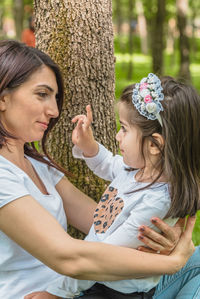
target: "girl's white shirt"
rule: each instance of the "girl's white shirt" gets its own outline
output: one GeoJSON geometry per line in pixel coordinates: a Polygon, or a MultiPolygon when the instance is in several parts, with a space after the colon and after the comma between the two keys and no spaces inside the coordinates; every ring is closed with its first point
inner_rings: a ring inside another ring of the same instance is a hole
{"type": "MultiPolygon", "coordinates": [[[[18,299],[23,299],[25,295],[31,292],[45,289],[49,283],[61,276],[24,250],[14,242],[1,231],[0,232],[0,298],[9,299],[17,298],[18,299]]],[[[55,217],[65,230],[67,230],[67,221],[63,206],[62,200],[55,188],[55,186],[63,176],[63,173],[45,164],[26,156],[29,160],[45,186],[48,193],[48,195],[44,195],[37,187],[25,172],[9,161],[0,155],[0,208],[14,200],[26,195],[31,195],[36,200],[48,211],[55,217]]]]}
{"type": "MultiPolygon", "coordinates": [[[[103,206],[105,206],[105,211],[98,216],[99,210],[94,215],[94,222],[86,239],[88,241],[103,242],[126,247],[136,248],[143,244],[137,237],[139,232],[138,229],[140,225],[146,225],[158,231],[156,227],[152,225],[150,219],[157,216],[163,219],[166,215],[170,207],[171,202],[167,183],[156,183],[152,186],[146,189],[135,192],[133,191],[148,185],[150,183],[142,183],[135,180],[136,171],[127,171],[128,166],[124,164],[122,156],[118,155],[114,155],[99,143],[99,152],[95,157],[89,158],[84,157],[80,149],[76,145],[73,149],[73,153],[74,157],[84,159],[91,170],[100,177],[111,182],[104,194],[103,202],[101,200],[99,206],[101,211],[103,206]],[[105,220],[106,208],[108,206],[117,211],[113,222],[109,220],[108,216],[105,220]],[[117,210],[117,200],[123,200],[123,208],[117,210]],[[100,223],[102,218],[105,223],[100,223]],[[102,228],[98,230],[98,224],[102,228]],[[110,186],[113,191],[109,191],[110,186]],[[107,202],[104,200],[108,198],[107,202]]],[[[101,282],[106,286],[123,293],[142,292],[147,292],[151,289],[156,286],[161,276],[153,276],[148,278],[108,282],[101,282]]],[[[47,289],[50,293],[63,297],[73,298],[73,294],[78,294],[83,290],[87,289],[95,283],[94,281],[81,281],[67,277],[64,279],[60,279],[54,284],[49,285],[47,289]]],[[[177,222],[177,218],[169,218],[164,221],[173,226],[177,222]]]]}

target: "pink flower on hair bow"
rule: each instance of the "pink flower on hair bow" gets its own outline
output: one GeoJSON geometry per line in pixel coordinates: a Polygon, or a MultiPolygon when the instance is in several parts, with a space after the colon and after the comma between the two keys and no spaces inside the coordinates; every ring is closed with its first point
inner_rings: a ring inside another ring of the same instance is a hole
{"type": "Polygon", "coordinates": [[[144,102],[147,103],[151,103],[152,102],[152,98],[151,95],[146,95],[144,99],[144,102]]]}
{"type": "Polygon", "coordinates": [[[144,83],[140,84],[140,90],[147,89],[148,85],[148,83],[144,83]]]}

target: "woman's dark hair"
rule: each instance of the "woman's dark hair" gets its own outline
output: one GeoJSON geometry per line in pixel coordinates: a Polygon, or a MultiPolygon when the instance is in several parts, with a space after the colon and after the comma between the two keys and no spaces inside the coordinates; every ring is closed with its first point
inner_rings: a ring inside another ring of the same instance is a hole
{"type": "Polygon", "coordinates": [[[160,152],[160,158],[155,167],[159,169],[159,173],[155,180],[145,188],[152,185],[164,174],[168,181],[171,199],[171,207],[166,217],[184,217],[187,215],[194,215],[200,207],[200,189],[199,191],[200,178],[200,97],[196,91],[192,86],[181,83],[170,77],[162,77],[161,82],[165,99],[161,102],[164,110],[160,112],[163,126],[161,126],[158,120],[150,120],[141,115],[132,103],[132,97],[134,85],[128,86],[121,95],[120,102],[125,103],[128,107],[128,122],[132,125],[138,126],[142,132],[141,147],[143,158],[144,156],[144,146],[145,140],[151,140],[158,148],[160,152]],[[162,148],[157,141],[152,135],[157,132],[162,135],[164,139],[164,145],[162,148]]]}
{"type": "MultiPolygon", "coordinates": [[[[57,122],[59,118],[62,108],[63,103],[64,91],[62,76],[58,66],[48,55],[39,50],[35,48],[29,47],[26,45],[17,41],[11,40],[4,40],[0,42],[0,97],[6,91],[11,91],[18,87],[27,81],[33,73],[44,66],[44,65],[48,67],[54,72],[56,79],[58,87],[57,103],[59,112],[59,116],[56,118],[51,118],[47,130],[46,130],[42,139],[42,148],[44,155],[48,157],[49,160],[45,159],[43,155],[38,152],[35,146],[34,142],[29,143],[25,143],[24,148],[25,154],[50,166],[52,166],[62,171],[67,174],[69,174],[52,159],[48,154],[45,147],[46,139],[48,133],[54,126],[57,122]]],[[[7,132],[0,119],[0,148],[7,143],[7,138],[17,138],[8,132],[7,132]]]]}

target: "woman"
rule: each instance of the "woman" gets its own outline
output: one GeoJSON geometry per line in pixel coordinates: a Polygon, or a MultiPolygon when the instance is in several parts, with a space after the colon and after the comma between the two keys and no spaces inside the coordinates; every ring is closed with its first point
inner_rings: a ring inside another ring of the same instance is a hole
{"type": "Polygon", "coordinates": [[[28,47],[15,41],[0,41],[0,167],[1,171],[0,184],[0,230],[0,297],[5,299],[22,298],[28,293],[35,290],[42,290],[60,275],[55,272],[81,279],[106,280],[117,280],[166,273],[171,274],[182,268],[194,249],[191,239],[191,229],[195,222],[191,219],[191,223],[176,249],[170,256],[159,255],[141,252],[131,249],[73,239],[66,232],[67,227],[66,216],[69,223],[87,234],[92,222],[92,214],[97,204],[78,190],[63,176],[62,170],[47,154],[45,148],[45,142],[47,134],[57,122],[62,108],[63,94],[62,78],[58,67],[47,55],[36,49],[28,47]],[[39,154],[34,147],[33,141],[41,140],[45,157],[39,154]]]}

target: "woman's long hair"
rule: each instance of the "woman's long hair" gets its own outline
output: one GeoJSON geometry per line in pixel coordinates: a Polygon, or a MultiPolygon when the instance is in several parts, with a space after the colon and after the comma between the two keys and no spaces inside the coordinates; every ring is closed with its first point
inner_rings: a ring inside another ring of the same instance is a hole
{"type": "Polygon", "coordinates": [[[181,83],[170,77],[162,77],[161,81],[164,97],[162,104],[164,111],[160,111],[163,127],[157,120],[150,120],[139,114],[132,102],[132,97],[134,85],[128,86],[123,92],[119,101],[126,104],[128,108],[128,120],[130,124],[138,126],[142,132],[141,147],[142,154],[144,159],[144,146],[145,140],[150,140],[156,145],[160,152],[160,158],[154,166],[158,171],[158,175],[153,182],[143,189],[147,188],[152,185],[164,174],[167,179],[169,187],[171,199],[171,207],[166,217],[184,217],[187,215],[194,215],[200,207],[200,192],[199,188],[200,178],[200,98],[195,89],[191,86],[181,83]],[[162,135],[164,139],[164,146],[160,146],[156,139],[151,135],[158,133],[162,135]]]}
{"type": "MultiPolygon", "coordinates": [[[[47,66],[54,72],[56,79],[58,87],[57,103],[59,112],[59,116],[56,118],[51,118],[48,127],[43,136],[41,144],[44,155],[40,153],[36,149],[34,142],[29,143],[25,143],[24,148],[24,152],[29,156],[50,166],[54,167],[68,175],[71,175],[60,166],[48,155],[45,144],[46,144],[46,139],[49,132],[54,127],[58,120],[60,116],[63,104],[64,92],[63,81],[61,73],[56,63],[46,54],[39,50],[35,48],[29,47],[26,45],[17,41],[11,40],[4,40],[0,42],[0,97],[6,91],[11,91],[20,86],[24,83],[29,79],[31,75],[43,66],[47,66]],[[44,154],[47,158],[49,159],[45,159],[44,154]]],[[[0,120],[0,148],[7,144],[8,137],[15,139],[18,138],[14,136],[7,131],[0,120]]]]}

